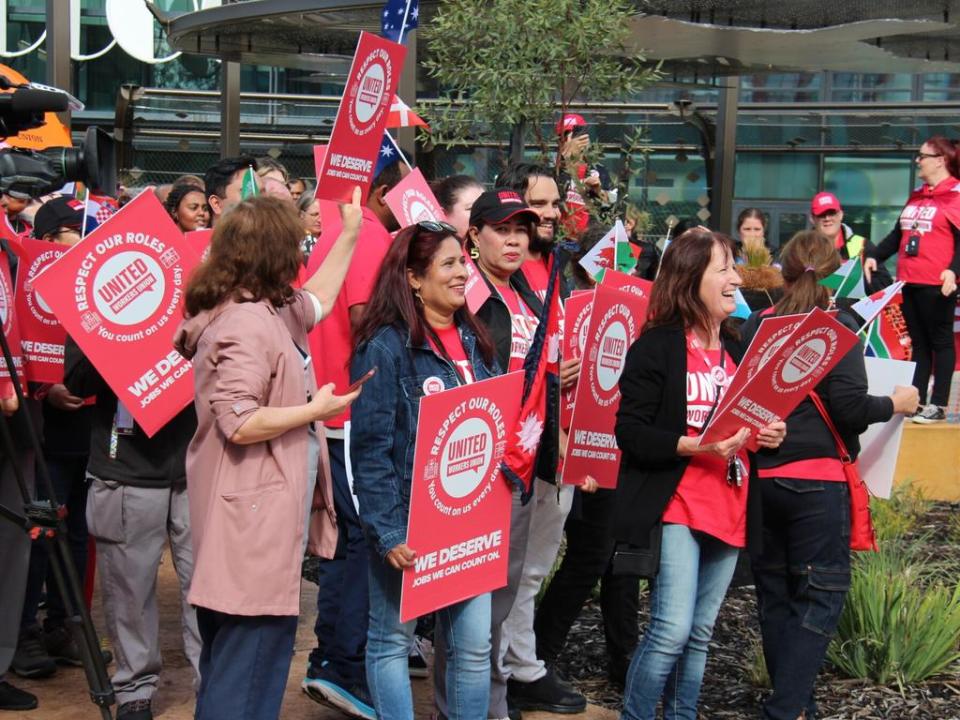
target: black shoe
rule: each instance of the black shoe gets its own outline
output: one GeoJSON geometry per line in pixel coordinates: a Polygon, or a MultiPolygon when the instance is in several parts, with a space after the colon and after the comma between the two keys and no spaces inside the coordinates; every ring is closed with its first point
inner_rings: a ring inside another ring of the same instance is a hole
{"type": "Polygon", "coordinates": [[[17,675],[27,678],[46,678],[56,673],[56,663],[47,653],[43,643],[43,635],[39,625],[20,631],[17,647],[10,667],[17,675]]]}
{"type": "Polygon", "coordinates": [[[508,720],[522,720],[522,712],[520,708],[511,703],[510,699],[508,697],[508,720]]]}
{"type": "MultiPolygon", "coordinates": [[[[44,630],[43,642],[47,652],[57,663],[79,667],[83,667],[83,655],[75,640],[73,634],[67,626],[59,625],[44,630]]],[[[104,665],[109,665],[114,658],[110,650],[102,649],[100,650],[104,665]]]]}
{"type": "Polygon", "coordinates": [[[547,672],[542,678],[530,683],[522,683],[512,679],[508,680],[508,697],[517,708],[524,711],[543,711],[561,714],[573,714],[585,711],[587,702],[583,695],[557,675],[553,669],[547,667],[547,672]]]}
{"type": "Polygon", "coordinates": [[[153,718],[150,699],[141,699],[122,703],[119,707],[116,715],[117,720],[153,720],[153,718]]]}
{"type": "Polygon", "coordinates": [[[17,688],[5,681],[0,681],[0,710],[5,711],[23,711],[35,709],[38,705],[37,697],[30,693],[17,688]]]}

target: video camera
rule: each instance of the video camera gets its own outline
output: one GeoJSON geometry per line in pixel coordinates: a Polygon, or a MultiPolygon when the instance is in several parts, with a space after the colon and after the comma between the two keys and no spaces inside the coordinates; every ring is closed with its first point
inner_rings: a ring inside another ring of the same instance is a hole
{"type": "MultiPolygon", "coordinates": [[[[16,148],[0,149],[0,193],[27,198],[36,198],[59,190],[66,182],[81,181],[96,193],[113,194],[116,190],[115,149],[113,137],[97,127],[89,127],[79,147],[53,147],[38,151],[16,148]]],[[[67,110],[69,96],[62,92],[12,84],[4,77],[0,75],[0,89],[16,89],[11,93],[0,93],[0,137],[9,137],[44,124],[45,112],[58,112],[67,110]]]]}

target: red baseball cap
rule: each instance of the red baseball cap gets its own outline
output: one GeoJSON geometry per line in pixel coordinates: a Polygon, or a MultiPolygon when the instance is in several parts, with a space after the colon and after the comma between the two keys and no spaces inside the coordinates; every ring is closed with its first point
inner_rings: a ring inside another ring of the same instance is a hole
{"type": "Polygon", "coordinates": [[[569,131],[576,127],[586,127],[588,124],[584,118],[580,114],[568,113],[556,124],[556,134],[561,136],[565,132],[569,131]]]}
{"type": "Polygon", "coordinates": [[[821,192],[814,196],[811,202],[811,215],[817,217],[829,211],[836,211],[841,212],[842,208],[840,202],[834,194],[827,192],[821,192]]]}

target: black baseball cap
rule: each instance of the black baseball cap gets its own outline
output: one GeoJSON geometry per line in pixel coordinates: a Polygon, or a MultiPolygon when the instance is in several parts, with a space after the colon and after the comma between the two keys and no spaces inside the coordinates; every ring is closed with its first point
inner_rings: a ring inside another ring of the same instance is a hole
{"type": "Polygon", "coordinates": [[[41,239],[46,235],[56,232],[59,228],[64,227],[80,229],[83,225],[84,215],[84,204],[73,197],[60,196],[49,200],[42,205],[37,211],[34,218],[33,233],[35,238],[41,239]]]}
{"type": "Polygon", "coordinates": [[[513,190],[502,188],[497,188],[483,193],[473,202],[470,217],[470,225],[475,227],[484,224],[494,224],[501,223],[518,216],[534,223],[539,222],[539,215],[526,204],[520,194],[513,190]]]}

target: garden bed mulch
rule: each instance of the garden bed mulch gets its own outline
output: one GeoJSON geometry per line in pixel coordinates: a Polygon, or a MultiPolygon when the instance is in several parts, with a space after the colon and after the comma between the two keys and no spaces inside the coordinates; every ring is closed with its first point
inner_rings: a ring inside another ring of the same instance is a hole
{"type": "MultiPolygon", "coordinates": [[[[752,587],[731,588],[720,612],[715,630],[700,701],[700,717],[706,719],[761,718],[760,703],[768,691],[755,685],[751,678],[759,640],[755,601],[752,587]]],[[[951,673],[905,689],[902,694],[896,687],[883,687],[864,681],[841,678],[827,666],[821,675],[816,689],[820,720],[960,720],[960,667],[951,673]]],[[[585,607],[570,634],[565,650],[558,663],[558,669],[594,703],[613,709],[621,709],[622,691],[607,681],[602,623],[598,604],[592,600],[585,607]]],[[[950,559],[960,561],[960,524],[956,519],[960,509],[945,503],[938,503],[929,508],[911,535],[917,537],[927,534],[929,555],[936,560],[950,559]]],[[[642,631],[648,620],[645,595],[641,599],[640,622],[642,631]]]]}

